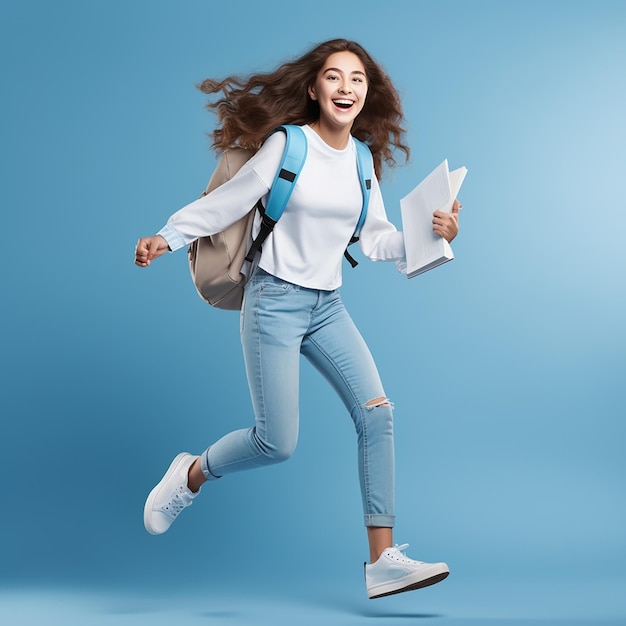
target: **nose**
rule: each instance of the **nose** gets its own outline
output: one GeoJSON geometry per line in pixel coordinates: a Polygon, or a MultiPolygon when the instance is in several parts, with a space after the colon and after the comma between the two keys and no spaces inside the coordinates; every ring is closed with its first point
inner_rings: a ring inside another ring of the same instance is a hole
{"type": "Polygon", "coordinates": [[[349,82],[343,81],[342,82],[340,86],[339,85],[338,91],[343,94],[347,94],[351,91],[351,87],[349,82]]]}

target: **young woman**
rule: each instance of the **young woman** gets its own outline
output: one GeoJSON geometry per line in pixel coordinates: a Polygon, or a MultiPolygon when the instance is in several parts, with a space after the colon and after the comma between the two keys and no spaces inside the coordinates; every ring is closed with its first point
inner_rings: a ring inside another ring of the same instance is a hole
{"type": "MultiPolygon", "coordinates": [[[[295,61],[286,63],[271,73],[254,75],[246,80],[230,77],[221,82],[207,80],[199,87],[207,94],[222,92],[222,97],[207,106],[217,110],[219,124],[213,135],[213,145],[219,152],[237,145],[257,152],[227,184],[176,212],[157,235],[138,240],[135,263],[144,268],[163,253],[184,247],[197,238],[217,233],[241,217],[260,198],[266,198],[285,147],[285,134],[270,132],[282,123],[302,125],[308,141],[307,158],[285,212],[264,244],[258,268],[246,286],[241,316],[241,337],[255,420],[254,426],[227,434],[197,456],[181,452],[147,498],[144,513],[145,528],[152,534],[165,533],[182,510],[193,502],[203,483],[236,472],[287,460],[295,449],[298,433],[299,354],[303,354],[325,377],[342,399],[356,427],[361,491],[371,559],[366,566],[366,590],[370,599],[422,587],[441,581],[450,573],[445,563],[428,564],[408,558],[393,542],[394,510],[394,464],[392,402],[387,398],[369,349],[344,308],[339,292],[343,254],[356,226],[363,203],[353,136],[369,144],[377,177],[384,162],[393,166],[392,149],[400,149],[408,158],[409,148],[402,143],[402,111],[398,94],[384,71],[358,43],[340,39],[322,43],[295,61]]],[[[367,215],[360,234],[360,248],[369,259],[402,262],[404,254],[403,236],[387,219],[378,182],[374,176],[367,215]]],[[[451,242],[458,232],[458,204],[455,200],[452,213],[436,212],[433,217],[433,231],[451,242]]]]}

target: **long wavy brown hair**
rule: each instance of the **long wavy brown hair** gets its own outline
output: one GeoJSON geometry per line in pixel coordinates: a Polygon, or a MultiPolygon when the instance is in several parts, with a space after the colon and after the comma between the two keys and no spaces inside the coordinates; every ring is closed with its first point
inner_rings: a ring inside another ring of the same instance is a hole
{"type": "Polygon", "coordinates": [[[235,145],[257,151],[269,134],[280,124],[309,124],[317,120],[320,114],[319,104],[308,96],[308,87],[314,83],[317,75],[331,54],[346,51],[354,53],[364,66],[368,83],[368,91],[364,107],[356,119],[351,130],[352,135],[368,144],[372,153],[377,177],[381,176],[383,163],[391,167],[396,164],[393,154],[395,149],[400,149],[408,160],[410,154],[409,147],[403,143],[403,111],[398,93],[388,75],[360,44],[344,39],[335,39],[320,44],[299,58],[285,63],[272,72],[255,74],[248,77],[230,76],[222,80],[206,79],[197,88],[209,95],[222,92],[218,100],[207,102],[207,109],[216,111],[219,125],[211,134],[213,148],[219,152],[235,145]]]}

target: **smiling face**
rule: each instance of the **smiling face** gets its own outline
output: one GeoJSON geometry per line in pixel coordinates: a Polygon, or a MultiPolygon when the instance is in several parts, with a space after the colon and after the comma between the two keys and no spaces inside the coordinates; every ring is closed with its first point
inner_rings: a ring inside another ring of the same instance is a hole
{"type": "Polygon", "coordinates": [[[320,110],[319,125],[336,131],[341,130],[350,130],[354,121],[364,106],[368,88],[364,66],[358,56],[351,52],[341,51],[330,55],[317,75],[315,83],[308,88],[309,97],[318,102],[320,110]]]}

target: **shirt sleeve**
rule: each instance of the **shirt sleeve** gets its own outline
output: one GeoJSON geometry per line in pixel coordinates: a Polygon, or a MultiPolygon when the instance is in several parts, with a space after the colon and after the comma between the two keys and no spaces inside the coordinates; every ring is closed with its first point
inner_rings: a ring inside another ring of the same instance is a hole
{"type": "Polygon", "coordinates": [[[360,247],[365,256],[374,261],[402,261],[405,256],[404,238],[402,232],[398,231],[392,223],[388,221],[380,188],[377,179],[373,177],[367,214],[359,238],[360,247]]]}
{"type": "Polygon", "coordinates": [[[266,197],[280,162],[286,141],[283,133],[276,133],[267,140],[259,151],[228,181],[221,185],[205,196],[198,199],[185,206],[171,216],[166,225],[157,234],[164,237],[172,251],[189,244],[200,237],[208,236],[221,232],[248,213],[259,200],[266,197]]]}

